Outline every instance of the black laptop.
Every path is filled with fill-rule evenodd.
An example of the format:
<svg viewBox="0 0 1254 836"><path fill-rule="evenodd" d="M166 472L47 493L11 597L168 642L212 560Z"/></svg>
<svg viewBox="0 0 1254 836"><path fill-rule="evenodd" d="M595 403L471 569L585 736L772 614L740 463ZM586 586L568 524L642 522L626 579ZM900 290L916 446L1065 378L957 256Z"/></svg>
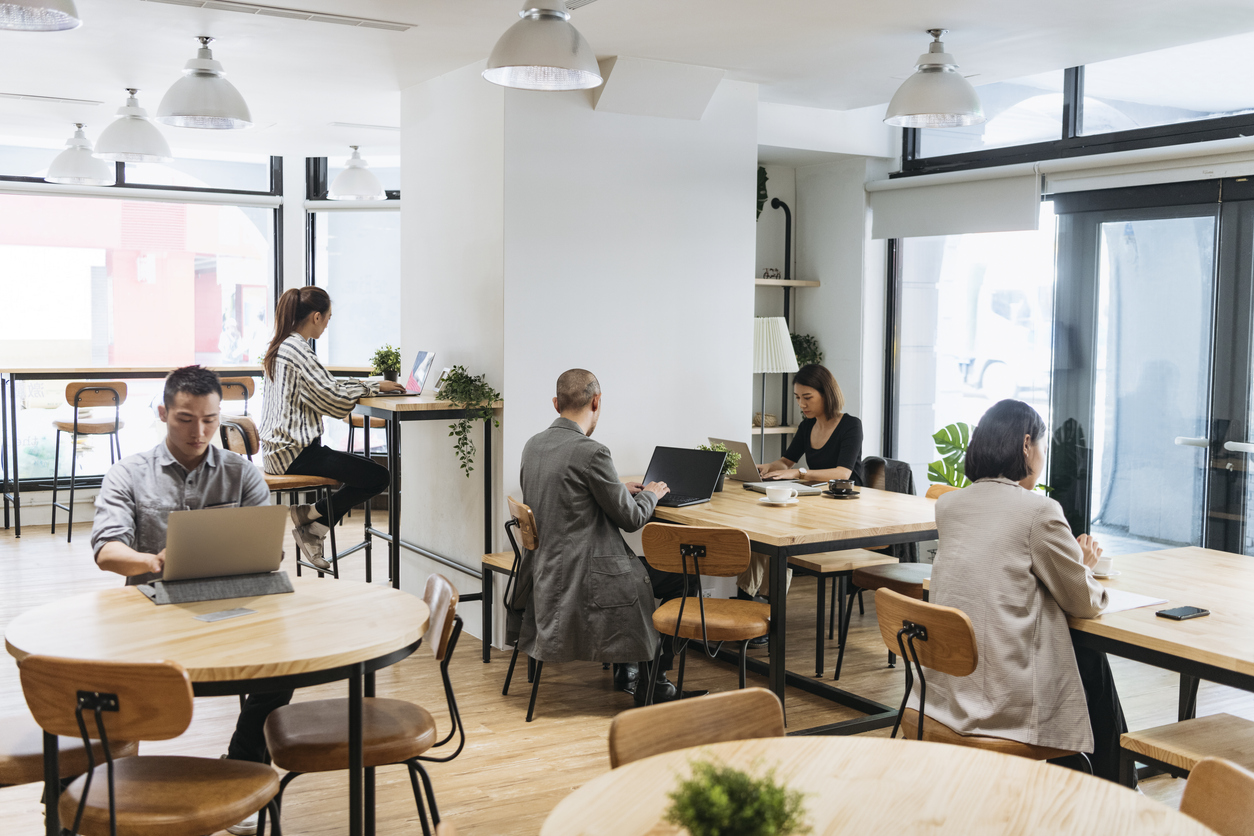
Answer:
<svg viewBox="0 0 1254 836"><path fill-rule="evenodd" d="M644 478L644 484L657 481L666 483L671 491L659 500L658 505L666 507L680 507L709 502L725 463L727 453L658 446L655 450Z"/></svg>

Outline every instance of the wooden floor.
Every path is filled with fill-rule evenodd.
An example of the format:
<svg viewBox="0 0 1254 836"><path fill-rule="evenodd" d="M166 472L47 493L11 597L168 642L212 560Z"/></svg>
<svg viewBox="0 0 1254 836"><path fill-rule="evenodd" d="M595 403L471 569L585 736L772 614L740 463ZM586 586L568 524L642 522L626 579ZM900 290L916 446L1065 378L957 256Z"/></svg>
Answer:
<svg viewBox="0 0 1254 836"><path fill-rule="evenodd" d="M508 697L500 694L509 654L494 651L492 664L481 663L478 639L466 634L452 661L452 675L468 734L467 749L452 763L430 767L442 815L455 822L462 834L534 834L559 799L609 767L605 738L612 716L633 706L630 696L612 691L609 673L593 662L546 666L534 723L524 723L528 693L524 670ZM26 528L21 540L0 529L0 631L21 612L63 596L119 584L119 578L97 571L90 556L88 525L75 526L75 543L49 536L46 526ZM292 783L285 804L284 826L288 834L339 834L347 830L345 775L305 776ZM854 615L842 686L893 706L901 699L902 670L888 668L870 605L864 616ZM1145 728L1175 720L1177 678L1172 674L1124 660L1111 659L1131 728ZM235 698L198 698L192 728L178 740L143 745L145 752L216 757L225 751L239 706ZM447 729L437 666L424 647L415 656L378 674L378 695L408 699L428 706ZM378 771L379 834L418 833L411 791L404 768ZM814 580L798 577L790 593L790 669L813 671ZM5 834L42 833L39 785L0 788L0 820ZM789 728L796 729L854 718L858 714L790 688L787 701ZM1254 695L1204 682L1199 697L1199 715L1224 711L1254 719ZM735 669L692 654L685 685L716 690L735 689ZM0 662L0 715L25 709L15 666ZM1145 794L1175 806L1184 782L1163 776L1142 783ZM299 691L297 700L342 695L344 686L335 684ZM360 561L350 558L349 578L361 577ZM835 643L828 643L828 677L835 660ZM288 554L295 553L289 534Z"/></svg>

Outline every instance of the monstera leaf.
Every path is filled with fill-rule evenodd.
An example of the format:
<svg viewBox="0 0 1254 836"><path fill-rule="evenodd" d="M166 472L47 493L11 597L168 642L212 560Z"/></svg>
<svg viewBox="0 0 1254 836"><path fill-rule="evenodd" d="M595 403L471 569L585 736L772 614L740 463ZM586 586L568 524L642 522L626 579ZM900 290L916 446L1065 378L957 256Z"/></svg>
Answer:
<svg viewBox="0 0 1254 836"><path fill-rule="evenodd" d="M965 474L965 460L967 448L970 442L971 428L968 424L959 422L943 427L932 436L941 459L928 465L928 477L930 482L937 484L945 484L963 488L971 483Z"/></svg>

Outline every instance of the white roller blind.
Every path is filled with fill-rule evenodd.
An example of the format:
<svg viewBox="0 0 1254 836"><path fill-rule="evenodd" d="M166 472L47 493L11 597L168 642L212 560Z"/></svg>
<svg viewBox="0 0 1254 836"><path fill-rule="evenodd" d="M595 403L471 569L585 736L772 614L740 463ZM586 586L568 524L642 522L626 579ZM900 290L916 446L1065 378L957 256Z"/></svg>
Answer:
<svg viewBox="0 0 1254 836"><path fill-rule="evenodd" d="M1017 230L1038 229L1040 197L1039 177L1031 165L1017 165L948 175L937 175L867 183L872 216L872 238L879 239Z"/></svg>

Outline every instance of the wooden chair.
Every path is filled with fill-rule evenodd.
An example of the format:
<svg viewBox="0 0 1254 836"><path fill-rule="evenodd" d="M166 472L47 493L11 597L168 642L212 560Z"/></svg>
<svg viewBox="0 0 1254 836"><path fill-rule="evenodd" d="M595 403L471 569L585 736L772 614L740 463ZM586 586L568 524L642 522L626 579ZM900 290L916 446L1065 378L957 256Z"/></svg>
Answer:
<svg viewBox="0 0 1254 836"><path fill-rule="evenodd" d="M1233 763L1245 769L1254 770L1254 722L1240 717L1222 713L1182 721L1145 730L1125 733L1120 737L1120 770L1122 783L1133 785L1133 771L1137 761L1157 767L1179 778L1188 777L1197 764L1207 758L1219 758Z"/></svg>
<svg viewBox="0 0 1254 836"><path fill-rule="evenodd" d="M700 698L632 709L618 714L612 722L609 734L609 751L612 769L660 753L713 743L784 736L784 713L778 697L767 689L757 687L716 694Z"/></svg>
<svg viewBox="0 0 1254 836"><path fill-rule="evenodd" d="M514 557L511 570L508 574L503 599L508 608L515 608L511 595L523 561L522 548L532 552L539 547L538 529L532 509L528 506L512 497L507 497L511 518L504 526L513 550ZM543 660L533 660L528 658L528 681L532 683L532 688L526 721L531 722L533 718ZM519 642L515 642L503 687L502 694L507 696L519 652ZM521 540L521 547L514 533L516 529Z"/></svg>
<svg viewBox="0 0 1254 836"><path fill-rule="evenodd" d="M44 778L43 769L43 731L29 714L17 714L0 718L0 787L42 782ZM84 774L90 768L87 751L80 738L60 737L58 741L59 758L58 763L60 778L67 779ZM112 756L116 758L130 757L138 753L138 743L123 741L111 741ZM105 760L103 745L93 742L91 762Z"/></svg>
<svg viewBox="0 0 1254 836"><path fill-rule="evenodd" d="M67 544L72 538L72 532L77 454L77 443L80 436L109 436L109 448L111 464L122 458L119 436L119 432L125 425L120 418L120 407L127 399L127 384L121 381L101 381L97 382L73 382L67 385L65 395L67 403L74 408L73 421L53 421L55 436L51 533L55 534L56 512L58 508L67 511ZM71 471L69 479L70 500L68 505L58 503L57 496L60 481L59 470L60 437L63 432L71 436ZM111 406L114 410L112 420L92 421L80 420L80 410L85 408Z"/></svg>
<svg viewBox="0 0 1254 836"><path fill-rule="evenodd" d="M1221 836L1254 836L1254 774L1233 763L1217 758L1205 758L1197 762L1187 781L1180 803L1180 811L1197 820Z"/></svg>
<svg viewBox="0 0 1254 836"><path fill-rule="evenodd" d="M853 597L849 591L850 579L856 570L883 564L898 565L897 559L885 553L866 549L853 549L788 557L789 564L797 575L811 575L816 577L816 645L815 654L816 676L822 676L825 670L825 655L824 620L828 610L826 599L828 578L832 581L831 617L835 616L838 600L843 602L840 623L845 626L849 619L846 615L847 609L852 607ZM842 645L846 630L842 635Z"/></svg>
<svg viewBox="0 0 1254 836"><path fill-rule="evenodd" d="M339 486L339 482L333 478L301 475L274 475L262 472L268 489L281 500L285 491L290 505L299 504L299 492L312 491L330 506L332 491ZM226 449L244 456L251 461L260 450L259 432L254 421L249 416L223 416L220 425L221 445ZM323 570L302 559L298 548L296 559L297 576L301 575L302 567L312 568L321 578L326 570L338 580L338 554L335 535L335 526L330 526L331 569ZM367 569L367 580L371 579L369 563Z"/></svg>
<svg viewBox="0 0 1254 836"><path fill-rule="evenodd" d="M85 746L98 739L107 761L99 766L89 757L89 769L61 794L58 811L66 831L84 836L148 836L157 832L170 836L200 836L222 830L261 810L258 832L264 832L266 812L273 816L273 833L280 833L277 801L279 779L269 765L234 760L165 756L116 757L109 739L164 740L179 737L190 724L193 713L193 691L186 671L174 662L137 663L84 661L35 655L22 660L19 670L23 691L34 718L45 731L60 736L78 736Z"/></svg>
<svg viewBox="0 0 1254 836"><path fill-rule="evenodd" d="M888 588L880 588L874 595L881 636L886 646L897 650L906 662L906 682L905 693L891 737L902 727L906 737L989 750L1036 760L1049 760L1078 756L1087 764L1087 758L1082 753L1039 746L991 736L962 734L926 715L926 693L925 668L957 677L968 676L976 670L978 663L978 649L974 629L968 616L960 610L913 599ZM920 681L920 710L906 708L916 674Z"/></svg>
<svg viewBox="0 0 1254 836"><path fill-rule="evenodd" d="M248 400L255 395L255 380L250 377L226 377L219 380L222 390L221 401L243 401L243 415L248 416Z"/></svg>
<svg viewBox="0 0 1254 836"><path fill-rule="evenodd" d="M702 597L701 576L734 577L745 571L752 556L747 534L737 529L648 523L642 531L645 562L657 570L684 574L684 596L663 603L653 614L653 624L658 633L671 635L680 656L676 691L682 694L686 653L690 641L701 641L706 653L712 657L711 645L729 641L740 643L739 688L745 688L748 640L768 633L770 624L770 606L756 601ZM651 702L660 667L661 639L651 670L647 702ZM695 596L689 597L689 577L695 577Z"/></svg>
<svg viewBox="0 0 1254 836"><path fill-rule="evenodd" d="M445 737L438 739L435 719L425 708L403 700L370 697L364 698L362 714L363 765L367 768L406 764L424 834L431 835L423 800L424 791L435 825L440 823L433 787L422 762L447 762L459 755L465 744L465 735L448 670L451 657L462 630L462 618L455 613L459 594L449 581L438 573L428 577L423 597L430 611L429 627L424 639L440 666L451 727ZM282 779L278 801L290 782L302 774L345 770L349 769L348 700L342 698L295 703L273 710L265 724L265 739L274 765L290 772ZM451 754L435 758L425 753L449 744L455 736L459 739Z"/></svg>

